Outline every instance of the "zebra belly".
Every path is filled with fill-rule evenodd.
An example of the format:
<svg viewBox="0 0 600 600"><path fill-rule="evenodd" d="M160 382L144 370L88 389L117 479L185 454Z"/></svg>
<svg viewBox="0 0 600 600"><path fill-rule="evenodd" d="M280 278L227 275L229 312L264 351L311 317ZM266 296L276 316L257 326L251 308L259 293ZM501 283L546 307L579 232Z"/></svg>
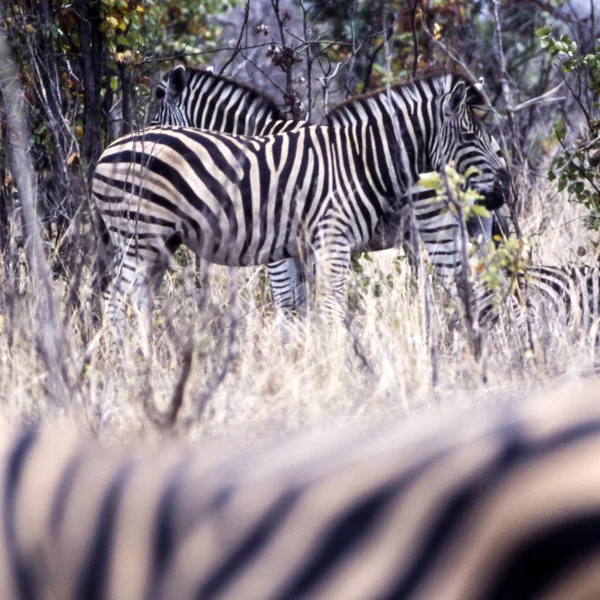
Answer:
<svg viewBox="0 0 600 600"><path fill-rule="evenodd" d="M255 237L260 235L260 231L247 231L245 236L241 241L238 236L221 234L218 238L212 235L212 231L201 228L198 234L190 232L187 227L187 233L182 236L183 243L187 245L206 261L227 266L254 266L299 256L298 244L296 238L291 236L287 243L278 243L275 234L268 232L256 250L252 247L257 245L253 243Z"/></svg>

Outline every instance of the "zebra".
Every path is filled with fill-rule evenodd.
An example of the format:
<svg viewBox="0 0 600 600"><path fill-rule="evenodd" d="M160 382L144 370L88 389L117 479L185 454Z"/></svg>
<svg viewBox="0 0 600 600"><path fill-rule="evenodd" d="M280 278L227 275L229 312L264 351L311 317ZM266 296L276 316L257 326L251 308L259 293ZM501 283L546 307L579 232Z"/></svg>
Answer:
<svg viewBox="0 0 600 600"><path fill-rule="evenodd" d="M421 418L339 434L312 432L258 446L221 441L194 446L170 438L155 446L105 444L87 439L72 426L54 424L14 431L5 422L0 428L1 511L3 523L0 533L0 597L4 599L40 599L125 598L129 600L242 599L246 600L314 598L368 600L375 598L466 600L549 598L576 600L600 597L600 386L597 381L547 394L533 402L494 403L461 415Z"/></svg>
<svg viewBox="0 0 600 600"><path fill-rule="evenodd" d="M298 129L308 125L308 121L287 119L272 98L247 85L205 69L196 69L178 65L164 75L154 91L154 96L158 106L150 121L150 125L173 125L198 128L216 132L244 135L270 135ZM267 268L274 304L286 314L301 309L306 305L306 288L300 259L287 259L268 264Z"/></svg>
<svg viewBox="0 0 600 600"><path fill-rule="evenodd" d="M523 272L511 277L511 273L505 272L507 282L512 279L512 287L504 295L504 303L508 310L508 316L514 323L521 338L531 345L531 338L528 327L531 322L539 332L541 326L560 325L563 334L565 326L580 335L587 336L597 339L600 322L600 267L579 264L555 265L529 264ZM499 319L499 304L498 295L487 290L479 303L482 324L490 325Z"/></svg>
<svg viewBox="0 0 600 600"><path fill-rule="evenodd" d="M553 313L557 315L562 323L575 325L583 331L589 331L594 323L598 323L600 316L600 270L599 266L578 265L552 266L548 265L528 265L525 275L526 282L525 289L526 300L534 304L534 308L541 315L548 305Z"/></svg>
<svg viewBox="0 0 600 600"><path fill-rule="evenodd" d="M459 75L447 74L421 79L346 101L330 113L328 126L311 125L269 136L243 136L210 132L178 126L155 127L113 141L100 158L93 179L93 194L101 215L121 255L121 270L108 292L110 316L124 315L123 297L130 286L142 288L146 299L148 290L161 281L168 255L183 242L206 260L234 266L265 264L283 259L309 256L312 264L318 310L334 318L343 318L345 287L351 252L364 249L372 239L378 224L390 217L416 188L420 173L439 170L445 162L452 162L462 174L472 167L467 184L484 196L484 205L491 210L503 205L508 193L509 177L500 147L482 126L473 108L484 102L478 89ZM418 228L440 281L449 288L458 285L460 268L458 220L445 201L423 197L413 202Z"/></svg>
<svg viewBox="0 0 600 600"><path fill-rule="evenodd" d="M248 86L205 70L190 69L179 65L164 75L155 91L155 97L160 104L151 123L155 124L187 126L227 133L270 134L305 126L307 122L286 120L272 100ZM286 312L301 311L305 304L307 296L302 262L296 258L269 264L268 268L275 304ZM372 238L364 249L368 251L389 249L402 243L410 258L412 250L408 234L410 221L405 210L397 214L391 212L378 222ZM491 238L492 219L475 218L468 222L470 235L479 236L486 240ZM422 204L433 196L432 191L412 190L416 201ZM337 116L328 121L333 126L351 124L351 119ZM397 203L406 207L406 201Z"/></svg>

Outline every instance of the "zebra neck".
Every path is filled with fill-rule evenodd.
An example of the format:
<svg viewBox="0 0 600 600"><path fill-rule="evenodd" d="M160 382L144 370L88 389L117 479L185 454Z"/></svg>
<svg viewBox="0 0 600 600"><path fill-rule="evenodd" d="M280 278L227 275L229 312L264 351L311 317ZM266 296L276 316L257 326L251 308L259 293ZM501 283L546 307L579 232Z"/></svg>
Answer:
<svg viewBox="0 0 600 600"><path fill-rule="evenodd" d="M363 159L367 171L374 175L375 186L381 195L387 197L391 204L397 203L416 186L421 173L435 171L436 157L436 144L433 138L437 133L435 118L436 111L431 98L420 97L416 92L405 98L407 89L403 88L347 102L333 110L326 122L330 129L347 129L347 141L349 146L354 146L354 152Z"/></svg>

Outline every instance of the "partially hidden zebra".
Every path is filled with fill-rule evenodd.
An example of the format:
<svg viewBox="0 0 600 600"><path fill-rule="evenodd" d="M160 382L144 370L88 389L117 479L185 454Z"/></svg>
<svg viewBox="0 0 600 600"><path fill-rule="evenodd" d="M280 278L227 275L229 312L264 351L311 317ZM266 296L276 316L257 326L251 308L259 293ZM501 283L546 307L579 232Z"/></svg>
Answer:
<svg viewBox="0 0 600 600"><path fill-rule="evenodd" d="M483 128L473 108L484 103L479 90L459 76L449 74L425 78L347 101L330 113L328 125L303 127L270 136L244 136L209 132L183 127L154 127L118 140L105 149L93 177L93 196L121 257L120 275L113 280L108 310L113 316L124 315L124 295L131 286L145 290L161 280L168 255L183 242L208 261L235 266L264 264L293 257L308 257L312 264L318 306L330 315L343 316L345 282L352 252L362 250L373 240L378 224L389 215L394 215L416 187L420 172L439 171L444 163L453 163L461 174L473 167L467 184L483 195L487 209L499 208L508 196L509 176L498 143ZM458 219L443 200L432 201L429 194L413 198L417 226L438 276L450 288L457 285L461 266L459 252Z"/></svg>
<svg viewBox="0 0 600 600"><path fill-rule="evenodd" d="M248 86L233 80L207 71L188 68L179 65L164 75L155 91L155 96L160 104L153 120L155 124L188 126L220 132L268 134L305 126L307 122L286 120L272 100ZM285 310L301 310L307 298L303 265L299 259L290 259L267 265L276 305ZM407 230L410 220L406 210L396 213L389 213L378 221L374 234L364 250L381 250L404 244L410 251L411 245L407 237ZM491 219L476 218L469 221L469 233L482 237L485 241L491 238ZM420 198L423 203L434 194L430 191L414 190L415 198ZM339 119L330 121L331 125L340 124Z"/></svg>
<svg viewBox="0 0 600 600"><path fill-rule="evenodd" d="M600 267L577 264L569 264L560 266L529 264L522 273L515 275L506 272L505 282L509 287L495 292L488 289L483 293L478 305L481 323L486 329L504 318L503 323L513 325L525 348L535 346L541 337L551 337L560 336L572 341L588 341L597 345L600 341Z"/></svg>
<svg viewBox="0 0 600 600"><path fill-rule="evenodd" d="M194 447L170 439L156 447L125 447L86 440L72 427L54 425L20 431L0 426L1 515L0 544L0 597L7 600L78 599L177 600L293 600L302 598L360 600L438 600L597 599L600 595L600 380L527 402L498 403L454 417L411 417L407 422L333 435L331 431L302 435L253 447L221 441Z"/></svg>
<svg viewBox="0 0 600 600"><path fill-rule="evenodd" d="M287 119L273 100L249 86L224 76L218 75L208 70L191 68L178 65L163 76L154 93L158 106L150 124L186 126L217 132L244 135L270 135L298 129L307 125L308 121ZM267 264L274 304L285 312L303 309L306 303L306 289L301 261L297 259L289 259Z"/></svg>

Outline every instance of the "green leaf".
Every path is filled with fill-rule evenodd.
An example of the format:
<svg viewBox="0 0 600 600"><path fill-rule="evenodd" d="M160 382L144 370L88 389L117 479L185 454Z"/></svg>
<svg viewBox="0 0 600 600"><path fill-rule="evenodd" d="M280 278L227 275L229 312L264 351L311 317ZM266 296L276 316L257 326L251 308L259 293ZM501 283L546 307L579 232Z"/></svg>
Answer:
<svg viewBox="0 0 600 600"><path fill-rule="evenodd" d="M463 200L468 204L472 205L478 200L482 198L483 196L476 191L471 189L468 189L462 193Z"/></svg>
<svg viewBox="0 0 600 600"><path fill-rule="evenodd" d="M113 92L116 92L118 88L118 80L117 76L112 76L110 79L110 87Z"/></svg>
<svg viewBox="0 0 600 600"><path fill-rule="evenodd" d="M464 176L467 180L471 175L479 175L481 174L481 170L474 166L470 166L467 170L464 175Z"/></svg>
<svg viewBox="0 0 600 600"><path fill-rule="evenodd" d="M549 35L553 29L549 26L545 26L540 28L536 30L536 36L539 37L543 37Z"/></svg>
<svg viewBox="0 0 600 600"><path fill-rule="evenodd" d="M442 180L440 174L436 172L430 172L421 174L417 185L427 189L441 190L442 186Z"/></svg>
<svg viewBox="0 0 600 600"><path fill-rule="evenodd" d="M470 211L475 215L483 218L487 218L491 216L489 212L486 208L485 206L475 204L470 207Z"/></svg>
<svg viewBox="0 0 600 600"><path fill-rule="evenodd" d="M565 139L566 133L566 127L565 123L561 120L556 122L555 121L554 127L555 133L559 141L561 141Z"/></svg>
<svg viewBox="0 0 600 600"><path fill-rule="evenodd" d="M568 182L567 178L563 175L559 178L558 187L557 185L558 192L562 192L565 188Z"/></svg>

